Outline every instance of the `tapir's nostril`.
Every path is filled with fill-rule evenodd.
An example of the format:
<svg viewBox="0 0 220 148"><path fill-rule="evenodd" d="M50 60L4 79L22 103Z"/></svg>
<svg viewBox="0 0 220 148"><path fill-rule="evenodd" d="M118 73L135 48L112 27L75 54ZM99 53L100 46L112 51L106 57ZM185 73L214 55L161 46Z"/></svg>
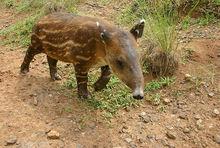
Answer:
<svg viewBox="0 0 220 148"><path fill-rule="evenodd" d="M143 99L144 97L141 95L134 95L133 98L139 100Z"/></svg>

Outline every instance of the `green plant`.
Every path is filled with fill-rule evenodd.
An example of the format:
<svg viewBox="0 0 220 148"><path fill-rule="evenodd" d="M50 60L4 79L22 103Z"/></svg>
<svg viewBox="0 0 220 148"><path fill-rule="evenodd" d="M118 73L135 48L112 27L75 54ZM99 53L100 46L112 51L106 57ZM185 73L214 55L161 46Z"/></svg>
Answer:
<svg viewBox="0 0 220 148"><path fill-rule="evenodd" d="M189 28L191 24L190 23L191 18L188 16L184 18L181 24L181 27L185 30Z"/></svg>
<svg viewBox="0 0 220 148"><path fill-rule="evenodd" d="M215 18L214 14L206 13L205 15L197 19L197 23L200 25L204 26L214 22L215 19L216 21L216 16Z"/></svg>
<svg viewBox="0 0 220 148"><path fill-rule="evenodd" d="M130 91L129 90L119 79L114 76L112 76L110 81L107 85L107 88L101 91L97 92L92 92L93 90L92 83L93 85L98 78L99 72L97 71L93 71L89 76L88 88L92 93L92 97L84 102L88 105L95 109L98 109L102 111L105 118L109 118L116 114L118 110L132 106L137 106L139 102L134 99L133 98ZM77 87L76 82L75 76L74 74L70 74L69 79L65 82L64 82L63 86L67 87L72 89Z"/></svg>
<svg viewBox="0 0 220 148"><path fill-rule="evenodd" d="M175 79L176 78L165 77L161 77L160 79L156 81L152 81L145 86L145 90L146 92L153 91L157 90L163 88L161 87L169 86L174 83Z"/></svg>
<svg viewBox="0 0 220 148"><path fill-rule="evenodd" d="M13 8L14 9L16 13L29 13L29 15L23 19L0 31L0 35L5 37L4 41L2 43L5 45L19 45L23 47L29 46L30 42L30 35L33 27L36 21L41 17L47 13L50 13L50 11L60 11L56 9L62 8L69 12L76 12L76 4L79 3L79 0L73 0L75 1L69 0L45 0L47 1L41 0L37 1L33 0L22 0L18 2L14 0L2 0L4 1L0 3L2 3L7 7Z"/></svg>
<svg viewBox="0 0 220 148"><path fill-rule="evenodd" d="M7 28L0 31L0 35L6 36L6 40L3 41L3 44L18 44L22 46L27 46L30 42L30 36L32 28L36 20L39 18L40 14L39 15L35 16L37 15L30 16L27 18L23 20L19 21L16 23L12 25Z"/></svg>
<svg viewBox="0 0 220 148"><path fill-rule="evenodd" d="M73 111L71 106L66 106L65 108L64 106L64 111L68 113L72 113Z"/></svg>
<svg viewBox="0 0 220 148"><path fill-rule="evenodd" d="M93 106L94 108L99 109L109 114L114 115L117 111L117 110L131 106L135 106L138 105L137 101L132 98L131 94L126 86L117 78L113 76L108 84L106 89L100 92L95 92L93 97L91 98L93 99L88 100L89 105Z"/></svg>
<svg viewBox="0 0 220 148"><path fill-rule="evenodd" d="M2 0L0 3L1 5L7 7L5 8L10 8L14 7L15 1L16 0Z"/></svg>
<svg viewBox="0 0 220 148"><path fill-rule="evenodd" d="M63 86L69 88L67 89L72 89L77 87L77 82L76 81L75 74L71 73L68 78L63 84Z"/></svg>
<svg viewBox="0 0 220 148"><path fill-rule="evenodd" d="M149 101L154 105L159 105L161 102L161 95L159 93L155 93L157 94L150 95Z"/></svg>

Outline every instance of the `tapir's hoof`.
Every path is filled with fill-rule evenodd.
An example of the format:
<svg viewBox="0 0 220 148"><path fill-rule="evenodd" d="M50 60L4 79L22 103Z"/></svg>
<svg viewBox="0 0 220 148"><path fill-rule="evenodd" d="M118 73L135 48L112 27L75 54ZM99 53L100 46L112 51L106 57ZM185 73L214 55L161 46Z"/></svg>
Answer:
<svg viewBox="0 0 220 148"><path fill-rule="evenodd" d="M101 91L103 89L107 88L106 84L108 83L109 79L110 78L105 79L105 78L101 79L100 79L96 82L95 82L93 86L95 91Z"/></svg>
<svg viewBox="0 0 220 148"><path fill-rule="evenodd" d="M52 76L51 77L51 78L53 81L60 80L63 78L58 74L57 73Z"/></svg>
<svg viewBox="0 0 220 148"><path fill-rule="evenodd" d="M25 69L21 68L20 73L21 74L27 74L29 71L29 69Z"/></svg>
<svg viewBox="0 0 220 148"><path fill-rule="evenodd" d="M95 91L101 91L103 89L107 88L106 85L100 85L99 83L95 83L94 86L93 86Z"/></svg>
<svg viewBox="0 0 220 148"><path fill-rule="evenodd" d="M80 100L85 100L93 98L92 97L90 93L90 92L86 93L79 93L78 96Z"/></svg>

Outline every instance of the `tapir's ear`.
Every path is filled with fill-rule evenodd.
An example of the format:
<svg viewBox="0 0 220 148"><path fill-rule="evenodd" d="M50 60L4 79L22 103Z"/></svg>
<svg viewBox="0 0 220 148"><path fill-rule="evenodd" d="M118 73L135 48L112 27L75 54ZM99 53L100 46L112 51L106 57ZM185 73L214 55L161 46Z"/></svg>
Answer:
<svg viewBox="0 0 220 148"><path fill-rule="evenodd" d="M143 18L142 20L141 20L133 27L132 28L130 31L130 33L134 36L136 40L141 37L142 37L144 29L145 21Z"/></svg>
<svg viewBox="0 0 220 148"><path fill-rule="evenodd" d="M99 22L96 22L96 24L99 29L100 35L100 39L101 37L102 42L106 43L110 38L110 36L108 32L101 26Z"/></svg>

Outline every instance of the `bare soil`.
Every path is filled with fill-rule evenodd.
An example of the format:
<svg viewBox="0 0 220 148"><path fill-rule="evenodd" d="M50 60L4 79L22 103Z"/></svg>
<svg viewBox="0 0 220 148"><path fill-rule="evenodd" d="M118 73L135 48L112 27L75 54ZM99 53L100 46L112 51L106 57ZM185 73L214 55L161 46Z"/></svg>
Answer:
<svg viewBox="0 0 220 148"><path fill-rule="evenodd" d="M210 36L216 36L215 38L203 37L196 37L192 36L189 43L182 43L180 49L187 50L191 50L190 54L183 52L187 61L181 64L175 76L176 80L174 85L160 90L162 101L167 100L164 106L164 111L160 111L159 106L155 106L145 100L141 103L140 107L120 110L116 116L108 123L100 116L100 111L89 108L86 104L79 101L76 96L76 90L70 91L66 89L62 89L62 83L67 77L67 72L72 68L67 68L65 64L61 64L60 68L62 72L63 80L56 82L52 82L49 77L48 66L44 55L37 56L31 64L30 72L25 76L19 74L19 68L24 56L26 49L4 46L0 46L0 147L42 148L79 147L175 147L179 148L184 147L199 147L216 148L220 146L217 142L218 136L220 133L220 114L215 110L220 111L220 49L219 28L211 26L204 28L199 28L199 31L212 30ZM118 9L110 5L108 9L104 6L95 10L89 4L79 9L83 14L87 14L104 17L110 16L107 11L112 13ZM19 17L14 14L11 10L0 9L0 29L4 28L17 21ZM60 133L60 138L56 140L51 140L47 138L47 134L50 130L54 130ZM16 144L6 146L6 142L12 136L16 137ZM192 76L189 81L185 81L185 74ZM107 19L114 21L112 15ZM70 107L71 111L65 111Z"/></svg>

